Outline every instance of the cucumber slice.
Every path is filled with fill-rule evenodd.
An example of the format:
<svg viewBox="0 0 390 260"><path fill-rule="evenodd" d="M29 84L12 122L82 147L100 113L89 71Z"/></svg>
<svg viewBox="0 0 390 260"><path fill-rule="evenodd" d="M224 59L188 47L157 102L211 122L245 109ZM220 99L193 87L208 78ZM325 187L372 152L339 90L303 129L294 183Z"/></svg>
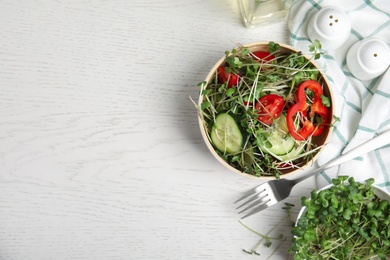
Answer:
<svg viewBox="0 0 390 260"><path fill-rule="evenodd" d="M260 148L263 152L278 156L287 154L291 152L294 148L296 142L288 133L288 129L286 123L286 118L282 114L278 119L274 121L269 134L265 134L258 138L258 144Z"/></svg>
<svg viewBox="0 0 390 260"><path fill-rule="evenodd" d="M243 137L241 132L236 122L233 117L226 113L220 113L216 118L215 124L213 125L210 136L213 144L218 150L224 153L233 153L241 151L241 149L243 142Z"/></svg>
<svg viewBox="0 0 390 260"><path fill-rule="evenodd" d="M304 150L305 144L301 144L301 145L295 147L288 153L284 155L277 156L277 159L283 162L288 162L293 161L299 158L299 156Z"/></svg>

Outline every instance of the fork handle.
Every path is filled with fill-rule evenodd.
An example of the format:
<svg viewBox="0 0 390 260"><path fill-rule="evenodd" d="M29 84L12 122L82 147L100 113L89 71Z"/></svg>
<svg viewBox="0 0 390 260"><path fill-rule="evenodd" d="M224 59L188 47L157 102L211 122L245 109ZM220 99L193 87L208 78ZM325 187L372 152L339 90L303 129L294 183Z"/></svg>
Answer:
<svg viewBox="0 0 390 260"><path fill-rule="evenodd" d="M376 149L386 145L390 143L390 129L385 131L377 136L367 141L362 144L357 146L333 160L328 162L320 167L297 179L293 180L296 184L297 183L304 180L316 174L333 167L353 159L357 157L365 154Z"/></svg>

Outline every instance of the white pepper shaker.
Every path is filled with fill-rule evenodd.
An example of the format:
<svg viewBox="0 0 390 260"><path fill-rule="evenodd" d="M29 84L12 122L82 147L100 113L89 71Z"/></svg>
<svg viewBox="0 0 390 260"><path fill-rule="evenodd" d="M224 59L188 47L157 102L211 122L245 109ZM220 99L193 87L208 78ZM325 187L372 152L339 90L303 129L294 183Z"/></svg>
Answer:
<svg viewBox="0 0 390 260"><path fill-rule="evenodd" d="M314 40L319 40L324 50L331 50L335 49L339 47L344 43L345 43L350 34L351 28L351 24L350 20L348 16L345 12L338 8L333 6L328 6L321 9L310 18L307 29L307 33L309 38L314 43Z"/></svg>
<svg viewBox="0 0 390 260"><path fill-rule="evenodd" d="M354 44L350 49L347 54L347 65L349 70L357 79L364 80L369 80L377 77L386 71L390 64L390 49L388 45L382 40L373 38L369 38L360 41Z"/></svg>

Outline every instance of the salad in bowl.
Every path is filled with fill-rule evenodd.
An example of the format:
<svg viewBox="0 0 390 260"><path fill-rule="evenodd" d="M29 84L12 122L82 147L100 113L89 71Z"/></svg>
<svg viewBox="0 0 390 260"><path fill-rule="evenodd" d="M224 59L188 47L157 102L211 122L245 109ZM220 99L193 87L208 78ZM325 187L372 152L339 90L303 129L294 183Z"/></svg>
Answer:
<svg viewBox="0 0 390 260"><path fill-rule="evenodd" d="M202 135L211 153L224 165L233 171L247 176L262 177L281 177L299 170L314 161L326 143L331 133L331 129L333 111L332 102L332 94L328 80L313 60L319 56L320 43L316 42L309 47L313 57L309 57L287 45L271 42L263 42L240 46L230 51L225 52L225 56L218 61L203 82L199 83L200 89L200 94L197 106Z"/></svg>

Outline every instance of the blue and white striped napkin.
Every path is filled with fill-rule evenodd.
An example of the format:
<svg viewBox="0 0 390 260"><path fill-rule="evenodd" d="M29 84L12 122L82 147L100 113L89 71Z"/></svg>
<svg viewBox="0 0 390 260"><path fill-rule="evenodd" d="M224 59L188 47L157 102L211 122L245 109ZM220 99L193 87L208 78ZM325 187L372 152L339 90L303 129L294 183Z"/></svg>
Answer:
<svg viewBox="0 0 390 260"><path fill-rule="evenodd" d="M349 72L346 62L346 55L350 47L356 42L366 38L378 38L390 45L390 0L384 0L296 0L290 9L288 20L290 35L290 44L294 47L308 53L308 47L311 43L306 32L308 22L311 16L323 7L328 6L336 6L346 12L351 21L352 29L347 42L337 49L325 52L317 63L324 71L332 85L335 101L335 114L340 120L336 125L329 144L318 159L319 166L337 157L345 151L354 147L382 132L390 127L390 68L380 77L367 81L361 81L357 79ZM318 176L318 188L330 183L331 179L339 174L353 176L360 181L373 177L377 186L384 187L390 192L390 145L383 147L323 173Z"/></svg>

